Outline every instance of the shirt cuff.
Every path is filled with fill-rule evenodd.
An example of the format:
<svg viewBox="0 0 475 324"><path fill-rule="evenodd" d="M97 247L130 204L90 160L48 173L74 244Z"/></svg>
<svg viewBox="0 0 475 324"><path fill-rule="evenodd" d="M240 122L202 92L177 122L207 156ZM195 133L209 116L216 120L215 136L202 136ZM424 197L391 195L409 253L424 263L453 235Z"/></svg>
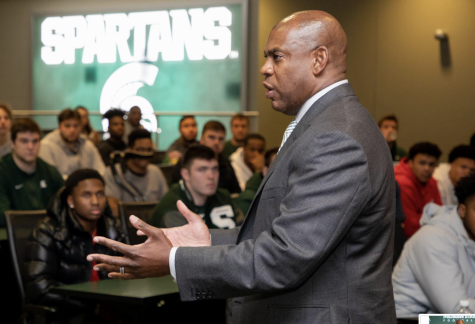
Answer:
<svg viewBox="0 0 475 324"><path fill-rule="evenodd" d="M176 275L175 260L176 252L178 248L179 247L172 247L170 251L169 258L169 263L170 273L174 280L175 283L176 281ZM211 233L210 235L210 243L211 241Z"/></svg>
<svg viewBox="0 0 475 324"><path fill-rule="evenodd" d="M178 248L179 247L172 247L170 251L169 257L169 261L170 273L176 283L176 277L175 260L176 252Z"/></svg>

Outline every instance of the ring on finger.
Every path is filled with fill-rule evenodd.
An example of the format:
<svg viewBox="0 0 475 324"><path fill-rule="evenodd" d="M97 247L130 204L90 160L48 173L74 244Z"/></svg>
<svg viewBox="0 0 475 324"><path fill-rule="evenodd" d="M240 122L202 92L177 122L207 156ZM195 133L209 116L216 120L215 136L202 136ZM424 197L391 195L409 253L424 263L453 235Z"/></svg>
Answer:
<svg viewBox="0 0 475 324"><path fill-rule="evenodd" d="M120 267L119 270L121 275L125 274L125 270L124 267Z"/></svg>

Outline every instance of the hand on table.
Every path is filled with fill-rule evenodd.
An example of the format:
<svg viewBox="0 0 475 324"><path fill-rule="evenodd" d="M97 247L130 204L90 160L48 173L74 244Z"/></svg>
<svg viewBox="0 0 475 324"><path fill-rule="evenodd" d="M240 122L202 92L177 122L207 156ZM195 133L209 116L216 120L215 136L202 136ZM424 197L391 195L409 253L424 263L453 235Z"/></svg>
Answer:
<svg viewBox="0 0 475 324"><path fill-rule="evenodd" d="M116 257L98 254L92 254L87 256L87 261L96 261L95 271L109 271L109 278L132 279L154 277L158 277L170 274L169 267L169 255L172 246L210 246L210 236L208 228L200 216L190 211L181 200L177 204L178 209L187 220L188 224L183 226L167 229L159 229L147 224L135 216L130 216L130 222L138 230L137 235L145 235L149 238L144 243L131 246L102 237L95 237L94 241L107 247L124 255L123 257ZM120 267L124 267L125 274L120 274Z"/></svg>

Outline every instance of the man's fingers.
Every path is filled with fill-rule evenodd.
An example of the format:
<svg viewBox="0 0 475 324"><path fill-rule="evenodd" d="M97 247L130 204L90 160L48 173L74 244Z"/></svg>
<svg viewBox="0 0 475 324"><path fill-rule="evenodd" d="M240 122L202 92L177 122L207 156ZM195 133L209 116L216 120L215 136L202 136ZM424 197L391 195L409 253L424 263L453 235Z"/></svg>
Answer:
<svg viewBox="0 0 475 324"><path fill-rule="evenodd" d="M117 279L131 280L132 279L138 279L141 278L134 275L129 273L121 274L117 272L112 272L108 274L109 279L110 278Z"/></svg>
<svg viewBox="0 0 475 324"><path fill-rule="evenodd" d="M137 230L136 234L139 236L146 236L146 234L140 230Z"/></svg>
<svg viewBox="0 0 475 324"><path fill-rule="evenodd" d="M124 274L120 274L120 267L107 264L103 263L94 266L93 270L96 271L104 271L109 272L108 277L112 278L123 279L136 279L137 277L131 272L130 268L124 267Z"/></svg>
<svg viewBox="0 0 475 324"><path fill-rule="evenodd" d="M94 271L98 271L115 272L120 272L120 266L107 264L108 263L98 263L100 264L96 264L93 268Z"/></svg>
<svg viewBox="0 0 475 324"><path fill-rule="evenodd" d="M133 215L132 214L129 218L129 219L131 223L135 228L143 233L144 234L138 234L140 235L153 236L155 232L156 228L146 223L137 217Z"/></svg>
<svg viewBox="0 0 475 324"><path fill-rule="evenodd" d="M131 255L134 249L133 247L104 237L98 236L96 236L93 240L94 240L94 242L105 246L114 251L116 251L124 255L129 256Z"/></svg>
<svg viewBox="0 0 475 324"><path fill-rule="evenodd" d="M103 268L107 265L112 266L111 270L107 270L104 268L104 271L112 271L117 270L117 267L130 267L132 266L132 262L129 258L119 257L114 257L109 255L101 254L90 254L86 257L87 261L96 261L97 264L95 266L100 268L100 270L103 270Z"/></svg>
<svg viewBox="0 0 475 324"><path fill-rule="evenodd" d="M187 220L189 224L190 224L200 221L198 222L203 222L202 218L198 215L189 210L184 203L180 200L178 200L177 203L177 207L179 211Z"/></svg>

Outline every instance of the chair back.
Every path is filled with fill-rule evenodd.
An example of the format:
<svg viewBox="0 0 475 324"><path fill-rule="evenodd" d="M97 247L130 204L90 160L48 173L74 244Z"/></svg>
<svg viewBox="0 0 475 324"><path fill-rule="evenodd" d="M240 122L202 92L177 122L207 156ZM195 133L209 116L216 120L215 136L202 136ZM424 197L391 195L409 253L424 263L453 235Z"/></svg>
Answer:
<svg viewBox="0 0 475 324"><path fill-rule="evenodd" d="M25 295L24 284L26 277L26 265L24 261L25 259L26 248L28 240L36 224L42 219L47 216L46 210L30 211L13 211L5 211L8 239L17 281L19 286L22 302L25 302Z"/></svg>
<svg viewBox="0 0 475 324"><path fill-rule="evenodd" d="M129 221L129 216L134 215L138 217L145 222L149 224L151 223L153 212L158 202L135 202L131 203L119 202L119 212L123 230L127 235L127 243L134 245L143 243L148 238L145 236L139 236L136 234L137 230Z"/></svg>
<svg viewBox="0 0 475 324"><path fill-rule="evenodd" d="M161 164L157 166L159 166L166 180L169 187L172 185L173 181L173 173L176 166L176 164Z"/></svg>

